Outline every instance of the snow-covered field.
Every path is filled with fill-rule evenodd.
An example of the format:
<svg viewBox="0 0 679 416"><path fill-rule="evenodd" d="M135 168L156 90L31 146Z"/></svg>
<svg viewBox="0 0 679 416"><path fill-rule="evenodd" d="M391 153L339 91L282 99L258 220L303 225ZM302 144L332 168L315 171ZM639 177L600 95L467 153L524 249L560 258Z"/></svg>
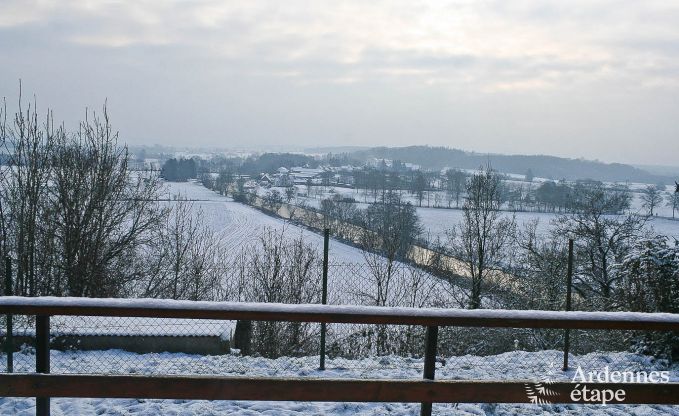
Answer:
<svg viewBox="0 0 679 416"><path fill-rule="evenodd" d="M166 184L165 197L172 200L178 195L194 200L194 209L202 211L202 220L217 233L225 250L236 254L249 245L255 245L265 229L285 230L287 238L297 238L302 235L305 242L314 246L321 252L323 245L323 237L317 234L282 219L269 216L255 209L218 194L195 182L170 182ZM330 266L328 275L329 303L356 303L358 299L367 294L373 295L377 287L361 249L331 239L329 250ZM425 276L427 285L422 282L421 286L442 286L443 282L438 278L422 272ZM449 286L432 291L440 297L445 297L451 288ZM403 270L408 266L398 263L397 267Z"/></svg>
<svg viewBox="0 0 679 416"><path fill-rule="evenodd" d="M194 202L194 208L202 210L202 218L220 237L225 247L235 251L248 244L256 242L264 229L268 227L278 230L285 228L289 236L297 238L301 233L306 241L322 249L323 237L281 219L270 217L255 209L218 194L194 182L167 182L166 187L166 192L170 199L179 194L186 198L198 200ZM329 255L333 263L359 263L364 261L361 251L356 248L334 241L330 245L330 251Z"/></svg>
<svg viewBox="0 0 679 416"><path fill-rule="evenodd" d="M447 237L446 232L462 221L462 211L458 209L448 209L444 193L440 192L437 205L444 208L433 208L435 197L430 195L430 201L423 200L423 206L416 209L423 228L423 237L433 241L438 238L445 243ZM297 196L295 201L302 202L308 206L318 208L322 199L331 197L335 194L356 199L358 207L362 209L366 207L373 201L373 196L360 190L338 187L326 187L325 192L321 192L321 188L316 187L312 193L313 197ZM657 216L649 219L648 226L653 228L656 233L679 238L679 215L677 220L671 219L672 209L664 202L656 208ZM519 227L538 218L538 232L545 233L549 231L551 227L550 222L558 215L551 213L527 212L516 212L515 216ZM629 184L632 195L631 212L646 213L642 206L641 191L647 184ZM417 206L418 202L414 196L404 191L402 195L403 199ZM269 191L265 188L260 188L257 193L262 197ZM306 194L306 187L297 186L297 193ZM279 191L284 196L285 188L274 188ZM665 191L668 193L674 190L667 186ZM513 215L508 210L507 215Z"/></svg>
<svg viewBox="0 0 679 416"><path fill-rule="evenodd" d="M464 211L456 209L417 208L417 212L423 228L423 236L428 238L433 241L438 237L444 242L446 241L446 232L462 221ZM517 225L520 227L536 219L539 219L538 228L538 233L547 233L551 228L551 222L556 216L556 214L549 213L518 212L513 215L515 215ZM653 227L654 232L669 236L679 238L679 221L666 218L654 217L649 219L646 227ZM512 215L509 211L506 215Z"/></svg>
<svg viewBox="0 0 679 416"><path fill-rule="evenodd" d="M318 357L268 359L228 355L218 356L204 356L180 354L135 354L114 350L109 351L67 352L51 351L52 373L165 374L206 374L290 377L421 379L423 363L421 359L386 356L353 361L331 359L327 361L328 371L317 371ZM419 415L419 404L383 403L310 403L288 402L214 401L120 399L80 399L58 398L52 400L52 415L252 415L323 415L328 414L351 415ZM562 356L560 351L527 352L515 351L495 356L483 357L468 356L447 358L444 366L438 365L436 379L503 379L540 381L544 379L570 381L575 371L562 372L558 367ZM438 404L434 406L434 415L544 415L557 413L567 415L679 415L679 407L642 405L638 406L528 405L498 404ZM606 354L591 354L570 359L574 369L580 364L585 371L600 371L607 365L613 369L632 371L660 369L645 357L628 353ZM0 398L0 415L34 415L34 400L29 398ZM16 362L33 363L34 355L17 354ZM679 369L675 366L670 373L670 381L679 382Z"/></svg>

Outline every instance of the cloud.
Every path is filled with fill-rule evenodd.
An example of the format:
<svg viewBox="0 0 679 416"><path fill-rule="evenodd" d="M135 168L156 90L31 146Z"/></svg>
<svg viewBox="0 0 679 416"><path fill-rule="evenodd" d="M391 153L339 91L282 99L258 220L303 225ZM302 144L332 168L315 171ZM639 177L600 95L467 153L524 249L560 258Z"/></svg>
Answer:
<svg viewBox="0 0 679 416"><path fill-rule="evenodd" d="M679 3L659 0L632 1L612 0L463 0L435 1L392 0L320 2L313 0L258 0L240 1L202 0L76 1L4 0L0 16L0 50L7 65L0 67L2 95L14 90L15 78L23 77L48 90L57 101L64 91L50 85L48 77L58 77L66 85L102 90L105 95L119 94L142 103L156 95L160 105L179 115L183 100L196 105L203 100L214 107L214 117L231 110L241 115L234 125L249 119L240 108L269 108L271 125L286 125L284 131L297 131L286 123L298 116L275 113L298 111L301 118L325 101L336 101L325 120L334 127L341 117L354 117L357 126L371 124L352 113L358 99L375 103L368 110L386 123L396 117L408 117L408 102L420 103L411 117L428 121L442 131L452 128L447 122L450 113L465 114L473 108L483 113L503 102L526 110L515 117L531 117L530 105L545 107L542 100L569 106L571 94L582 94L581 108L587 109L603 97L631 103L628 111L636 110L641 96L648 104L656 94L676 94L679 87ZM492 121L482 122L455 119L470 134L490 135ZM657 100L657 114L672 114L671 100ZM162 130L144 126L137 128L139 136ZM385 131L371 125L371 133L358 137L377 136ZM514 126L534 126L533 121L506 122ZM526 131L517 128L512 137L526 136ZM220 130L216 128L203 133L214 137ZM543 136L554 133L541 124ZM129 118L142 125L131 109ZM663 134L670 138L672 128L668 127ZM304 130L298 136L315 135ZM555 117L551 129L560 125Z"/></svg>
<svg viewBox="0 0 679 416"><path fill-rule="evenodd" d="M474 85L480 87L501 83L549 87L555 83L586 82L605 76L623 75L645 70L649 58L654 60L653 75L657 81L663 65L671 65L676 56L679 37L677 7L662 2L574 1L506 1L483 2L458 1L419 3L398 0L369 2L351 1L331 5L313 1L251 1L245 2L144 0L135 2L101 1L64 1L56 8L52 2L9 2L5 7L0 27L41 26L46 37L56 36L66 42L87 47L122 48L135 46L188 48L215 61L234 60L251 63L260 73L269 67L273 74L295 72L317 79L330 72L330 82L338 77L363 77L367 79L385 74L427 82L434 78L455 81L463 70L474 75ZM639 34L663 33L662 41L644 41ZM642 21L639 16L664 15L660 25L655 21ZM625 54L616 45L627 45ZM327 70L326 65L335 65L332 71Z"/></svg>

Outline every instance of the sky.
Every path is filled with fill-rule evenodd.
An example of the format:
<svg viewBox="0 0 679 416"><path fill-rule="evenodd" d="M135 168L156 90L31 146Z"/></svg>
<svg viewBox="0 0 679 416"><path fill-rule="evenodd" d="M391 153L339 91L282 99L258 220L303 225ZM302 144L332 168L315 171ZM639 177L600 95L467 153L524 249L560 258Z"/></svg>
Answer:
<svg viewBox="0 0 679 416"><path fill-rule="evenodd" d="M68 1L0 0L0 96L6 97L9 110L16 109L20 79L24 97L35 97L39 110L53 109L56 118L73 127L88 108L100 109L105 101L113 124L126 143L207 146L240 149L264 149L270 146L401 146L417 144L441 145L486 153L545 154L639 164L679 165L679 2L648 0L485 0L421 1L412 0L336 1L307 0L241 1L207 0Z"/></svg>

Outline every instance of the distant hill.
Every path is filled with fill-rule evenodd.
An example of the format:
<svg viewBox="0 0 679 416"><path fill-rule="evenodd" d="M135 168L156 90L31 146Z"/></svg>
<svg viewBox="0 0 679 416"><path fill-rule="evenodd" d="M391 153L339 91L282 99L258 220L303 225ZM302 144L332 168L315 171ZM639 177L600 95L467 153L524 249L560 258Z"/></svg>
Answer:
<svg viewBox="0 0 679 416"><path fill-rule="evenodd" d="M634 167L644 170L652 174L672 177L679 178L679 166L652 165L634 165Z"/></svg>
<svg viewBox="0 0 679 416"><path fill-rule="evenodd" d="M675 178L668 176L655 174L629 165L617 163L609 163L580 159L573 159L543 155L516 155L484 154L443 147L416 146L406 147L378 147L350 152L351 157L361 160L367 160L373 158L382 158L417 164L426 169L438 170L446 167L466 169L476 169L490 161L494 169L504 173L525 174L529 168L535 176L559 180L593 179L604 181L625 181L647 183L671 183Z"/></svg>
<svg viewBox="0 0 679 416"><path fill-rule="evenodd" d="M305 148L304 151L305 153L324 154L331 153L335 154L346 153L351 153L371 149L367 146L325 146L323 147L317 147Z"/></svg>

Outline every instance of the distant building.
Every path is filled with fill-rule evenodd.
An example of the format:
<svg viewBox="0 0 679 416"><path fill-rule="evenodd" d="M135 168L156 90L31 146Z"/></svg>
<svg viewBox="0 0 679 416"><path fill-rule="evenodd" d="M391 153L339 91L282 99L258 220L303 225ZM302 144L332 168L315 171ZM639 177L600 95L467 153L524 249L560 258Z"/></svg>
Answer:
<svg viewBox="0 0 679 416"><path fill-rule="evenodd" d="M260 186L265 187L271 187L275 183L274 179L268 174L264 173L258 177L257 182Z"/></svg>
<svg viewBox="0 0 679 416"><path fill-rule="evenodd" d="M416 164L410 163L395 162L392 160L388 159L372 158L367 161L365 165L372 167L383 170L394 170L398 171L403 169L408 170L414 171L421 170L421 166Z"/></svg>
<svg viewBox="0 0 679 416"><path fill-rule="evenodd" d="M291 179L294 184L302 185L306 185L309 180L310 180L312 184L321 184L321 175L325 170L318 168L298 167L294 167L289 170L289 175Z"/></svg>

